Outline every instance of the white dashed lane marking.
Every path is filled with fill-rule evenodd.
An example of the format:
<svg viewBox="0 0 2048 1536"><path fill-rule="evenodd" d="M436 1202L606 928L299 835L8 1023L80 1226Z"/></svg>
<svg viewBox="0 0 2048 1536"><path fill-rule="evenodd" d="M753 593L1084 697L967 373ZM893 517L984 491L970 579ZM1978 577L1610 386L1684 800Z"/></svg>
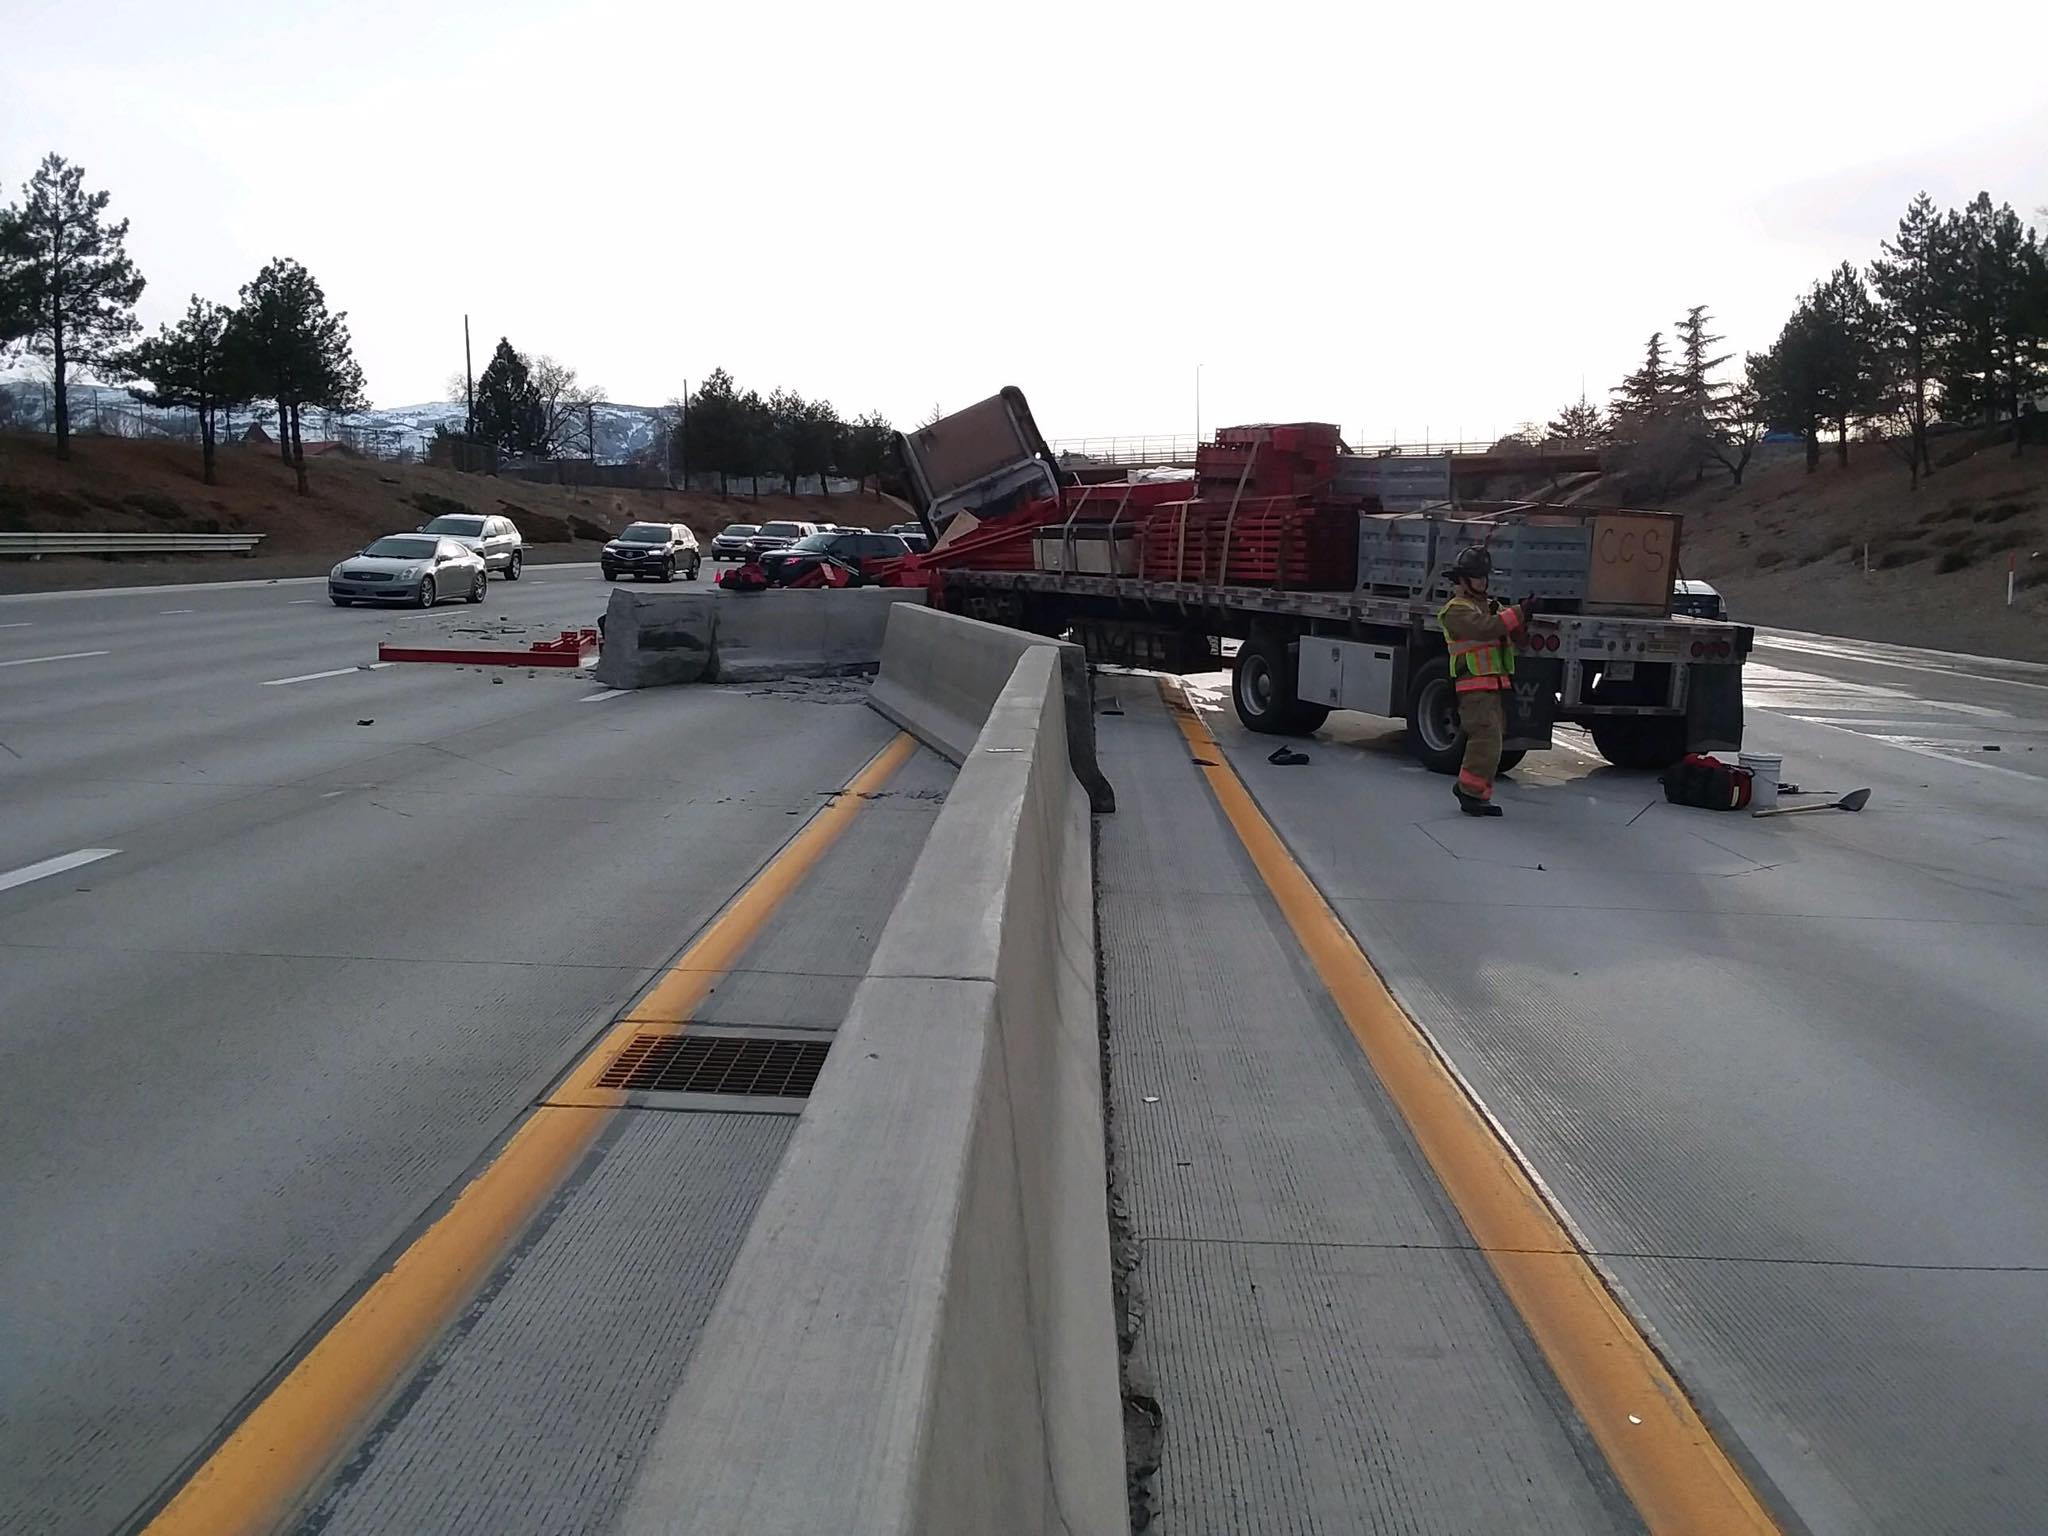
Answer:
<svg viewBox="0 0 2048 1536"><path fill-rule="evenodd" d="M347 675L364 671L385 669L396 664L389 662L378 662L364 665L347 667L264 681L261 686L281 686Z"/></svg>
<svg viewBox="0 0 2048 1536"><path fill-rule="evenodd" d="M65 653L46 656L23 658L0 662L0 667L13 667L44 663L104 656L111 654L107 649L75 653Z"/></svg>
<svg viewBox="0 0 2048 1536"><path fill-rule="evenodd" d="M0 892L73 869L116 855L121 850L108 848L86 848L31 864L0 875Z"/></svg>

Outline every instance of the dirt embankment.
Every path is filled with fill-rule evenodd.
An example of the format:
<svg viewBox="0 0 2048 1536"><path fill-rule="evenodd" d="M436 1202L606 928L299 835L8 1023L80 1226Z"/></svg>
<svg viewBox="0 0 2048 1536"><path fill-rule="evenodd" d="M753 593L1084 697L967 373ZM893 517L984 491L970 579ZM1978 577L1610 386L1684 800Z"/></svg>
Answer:
<svg viewBox="0 0 2048 1536"><path fill-rule="evenodd" d="M1709 581L1726 595L1734 621L2030 660L2048 660L2048 446L2032 446L2016 460L2010 445L1960 435L1936 440L1937 469L1914 490L1902 462L1881 444L1853 444L1849 466L1838 465L1831 444L1811 475L1799 447L1770 449L1735 488L1719 469L1663 505L1684 516L1681 575ZM1574 499L1598 506L1624 499L1608 476L1575 488ZM2013 569L2018 600L2005 606L2008 565Z"/></svg>
<svg viewBox="0 0 2048 1536"><path fill-rule="evenodd" d="M1838 466L1831 449L1811 476L1797 452L1754 467L1740 488L1710 483L1670 503L1685 516L1684 574L1710 581L1724 592L1738 621L2025 659L2048 660L2048 450L2036 448L2016 460L2007 444L1993 444L1936 471L1914 491L1901 463L1881 446L1855 444L1849 466ZM2014 567L2018 601L2008 609L2005 602L2008 566Z"/></svg>
<svg viewBox="0 0 2048 1536"><path fill-rule="evenodd" d="M634 520L684 521L705 541L728 523L796 519L883 527L903 519L900 505L877 495L817 497L748 496L543 485L328 453L308 461L309 496L295 495L292 472L273 448L237 444L220 448L215 487L202 484L198 452L188 445L91 437L74 438L70 462L58 461L46 436L0 433L0 531L260 532L266 535L256 557L73 558L0 561L0 592L318 574L380 534L413 529L433 515L462 511L507 514L523 531L530 561L593 559L601 542Z"/></svg>

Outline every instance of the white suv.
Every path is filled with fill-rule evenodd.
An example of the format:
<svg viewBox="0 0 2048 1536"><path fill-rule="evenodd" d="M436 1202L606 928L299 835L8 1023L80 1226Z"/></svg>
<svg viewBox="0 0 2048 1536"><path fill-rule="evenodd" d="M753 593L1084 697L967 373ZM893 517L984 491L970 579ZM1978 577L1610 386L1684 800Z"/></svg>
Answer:
<svg viewBox="0 0 2048 1536"><path fill-rule="evenodd" d="M445 514L434 518L418 530L458 542L483 557L487 571L499 571L509 580L518 581L523 567L523 537L509 518L499 515L465 514Z"/></svg>

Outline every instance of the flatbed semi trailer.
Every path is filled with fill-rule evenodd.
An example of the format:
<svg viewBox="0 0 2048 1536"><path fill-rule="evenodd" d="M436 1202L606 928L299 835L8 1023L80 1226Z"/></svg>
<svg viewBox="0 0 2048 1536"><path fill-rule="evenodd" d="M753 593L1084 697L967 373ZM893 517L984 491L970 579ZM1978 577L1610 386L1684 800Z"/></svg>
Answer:
<svg viewBox="0 0 2048 1536"><path fill-rule="evenodd" d="M1290 591L1063 572L948 569L941 574L940 602L953 611L1043 634L1071 636L1098 662L1189 672L1230 667L1236 715L1249 730L1280 735L1312 734L1335 708L1405 720L1410 753L1437 772L1455 772L1464 747L1445 649L1433 601L1358 593ZM1557 722L1584 725L1602 756L1620 768L1661 768L1689 751L1737 751L1743 731L1742 668L1754 640L1750 627L1678 617L1655 619L1582 614L1538 615L1518 651L1504 747L1511 755L1550 748ZM1234 659L1224 656L1225 639L1239 641Z"/></svg>
<svg viewBox="0 0 2048 1536"><path fill-rule="evenodd" d="M935 548L921 565L935 604L973 617L1080 642L1094 661L1185 672L1231 669L1234 710L1248 730L1279 735L1310 734L1338 709L1405 721L1410 752L1437 772L1455 772L1464 747L1446 649L1436 618L1447 591L1442 574L1462 545L1483 542L1495 556L1496 592L1506 600L1533 593L1543 605L1518 644L1505 741L1507 761L1551 746L1558 722L1585 726L1602 756L1621 768L1661 768L1690 751L1737 751L1743 734L1742 669L1754 642L1751 628L1671 614L1681 521L1668 513L1526 504L1491 510L1451 506L1400 515L1387 510L1415 477L1401 459L1345 452L1335 429L1319 424L1226 428L1199 449L1198 478L1179 492L1154 483L1079 487L1040 433L1021 392L1011 388L896 439L903 469Z"/></svg>

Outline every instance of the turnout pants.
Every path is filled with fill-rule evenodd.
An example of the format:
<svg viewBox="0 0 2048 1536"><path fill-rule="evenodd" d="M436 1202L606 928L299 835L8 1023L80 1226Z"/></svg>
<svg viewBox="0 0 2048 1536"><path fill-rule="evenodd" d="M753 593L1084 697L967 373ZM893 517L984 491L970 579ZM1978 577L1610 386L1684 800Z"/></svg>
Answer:
<svg viewBox="0 0 2048 1536"><path fill-rule="evenodd" d="M1501 693L1496 690L1471 690L1458 694L1460 720L1466 736L1466 746L1457 783L1457 791L1483 801L1490 800L1504 740L1505 712Z"/></svg>

